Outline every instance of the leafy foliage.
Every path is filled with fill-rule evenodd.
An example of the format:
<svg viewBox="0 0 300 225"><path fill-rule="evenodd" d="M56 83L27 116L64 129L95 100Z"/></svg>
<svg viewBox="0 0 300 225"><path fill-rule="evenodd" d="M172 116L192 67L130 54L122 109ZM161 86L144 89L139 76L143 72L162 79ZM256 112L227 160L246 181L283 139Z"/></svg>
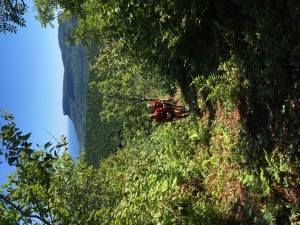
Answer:
<svg viewBox="0 0 300 225"><path fill-rule="evenodd" d="M27 11L27 5L23 0L17 1L19 0L2 0L0 3L0 33L4 33L8 32L13 33L17 33L17 25L21 27L25 27L25 20L23 16Z"/></svg>
<svg viewBox="0 0 300 225"><path fill-rule="evenodd" d="M221 217L213 203L207 200L208 198L203 188L203 178L193 158L194 153L189 140L185 135L189 125L193 124L191 120L183 124L178 121L176 124L166 124L166 126L161 126L147 139L143 138L135 140L133 144L124 148L100 163L99 173L101 176L101 183L105 184L104 192L107 197L106 207L102 214L105 224L112 220L117 224L127 224L136 223L155 224L160 223L164 224L173 223L200 223L205 221L212 224L217 221Z"/></svg>
<svg viewBox="0 0 300 225"><path fill-rule="evenodd" d="M91 126L99 113L102 119L110 119L121 133L115 132L117 139L104 149L104 141L91 152L88 148L86 155L91 158L98 154L103 157L97 169L88 166L82 160L77 164L71 163L66 155L54 160L49 169L42 167L43 175L29 188L25 186L26 193L45 186L49 180L43 176L51 173L50 185L51 196L46 192L36 192L36 198L42 203L36 204L32 195L28 195L32 205L26 206L19 191L24 174L22 168L17 171L21 179L12 178L10 188L17 187L16 191L9 192L8 200L16 198L19 205L29 210L31 214L22 214L24 220L34 214L49 222L64 221L71 223L85 223L81 218L92 224L243 224L299 224L299 124L299 14L298 1L209 1L134 1L130 0L116 1L91 1L81 4L85 17L80 18L78 28L72 31L73 38L81 40L89 50L92 71L88 110L91 119L87 128L90 134L95 133L91 143L98 137L98 130ZM202 114L167 124L150 124L140 115L146 115L145 104L131 103L119 100L116 96L141 95L145 92L156 97L176 92L177 87L182 90L183 98L196 113L200 105ZM22 158L25 165L30 164L36 173L41 172L38 161L48 156L41 152L32 152L33 162ZM15 218L21 213L15 208L7 208L7 201L0 209ZM7 133L9 141L17 132L13 126L7 126L3 135ZM17 160L24 154L6 155L13 158L9 162L18 166ZM108 158L105 149L109 155L121 138L123 143L117 151ZM45 211L39 209L39 204L51 212L48 218ZM21 143L27 139L19 133ZM56 207L62 202L66 207ZM48 207L49 198L52 205ZM100 108L98 100L103 104ZM52 196L58 196L54 201Z"/></svg>
<svg viewBox="0 0 300 225"><path fill-rule="evenodd" d="M13 117L9 114L5 113L2 118L8 122L2 126L0 135L2 142L2 146L1 153L5 153L5 157L8 164L15 167L15 172L7 177L7 183L1 186L0 197L0 220L1 224L12 224L16 222L22 222L26 224L99 224L99 219L96 214L97 210L100 206L100 195L96 193L101 189L95 178L96 172L93 168L80 159L75 163L66 151L66 141L64 137L61 142L54 146L49 142L42 146L40 150L34 150L28 141L30 134L23 135L12 121ZM62 147L64 151L58 154Z"/></svg>
<svg viewBox="0 0 300 225"><path fill-rule="evenodd" d="M299 177L298 170L299 141L298 106L299 93L297 79L298 42L299 10L295 1L277 1L272 5L268 2L255 1L247 2L239 1L187 2L168 1L168 3L157 1L143 2L142 1L91 1L85 4L87 15L86 20L81 20L78 28L74 33L76 37L83 40L87 46L94 41L102 43L94 68L101 80L93 84L104 94L104 105L110 114L122 118L129 117L135 113L123 114L126 110L119 110L120 104L106 97L109 93L125 95L127 90L137 94L139 85L128 83L133 76L135 82L141 81L143 89L150 93L154 93L148 87L152 79L160 83L169 79L174 88L174 80L181 89L186 100L194 110L199 105L204 115L196 125L189 126L190 141L197 143L197 147L186 144L195 154L190 162L198 162L198 178L189 178L203 180L205 192L210 200L203 201L217 207L215 218L220 221L264 224L294 222L298 220L297 194ZM153 223L155 216L136 212L145 212L142 199L150 195L149 188L131 196L131 201L140 203L129 205L137 207L136 211L127 209L130 202L129 197L120 197L120 201L127 206L118 210L121 219L119 223L135 218ZM126 144L123 151L130 148L142 150L141 143L147 143L149 152L151 148L149 142L159 129L161 136L165 133L158 127L151 127L146 135L136 126L136 132ZM155 142L157 146L172 146L183 140L168 144L166 139ZM124 171L136 171L143 166L133 160L137 167L129 165ZM170 185L173 181L165 177L157 182L161 186ZM163 209L174 209L169 201L162 197L165 201ZM132 183L136 190L147 185L134 186L143 176ZM166 221L177 220L168 213ZM154 160L148 167L161 164ZM227 214L222 218L218 217L220 211ZM193 212L189 218L198 217ZM117 185L118 181L112 181L112 185ZM139 147L135 147L135 142L139 142ZM167 160L166 166L173 163ZM121 160L119 165L127 164ZM173 147L169 147L170 151L175 151ZM150 177L151 172L144 172ZM159 152L154 156L159 158Z"/></svg>
<svg viewBox="0 0 300 225"><path fill-rule="evenodd" d="M116 151L118 147L121 147L122 143L122 121L120 120L113 119L109 121L105 120L102 120L99 113L103 110L102 103L102 95L99 93L97 88L91 86L88 90L86 111L87 117L86 123L85 138L85 151L86 153L85 158L88 163L93 165L98 168L100 159L107 157ZM92 75L95 75L91 73L89 75L89 81L95 81L96 78Z"/></svg>
<svg viewBox="0 0 300 225"><path fill-rule="evenodd" d="M57 17L61 22L65 22L62 18L66 19L72 17L69 15L75 15L78 17L84 17L84 12L82 9L82 4L86 1L84 0L73 0L75 1L59 0L54 1L52 0L34 0L35 8L38 14L35 18L35 19L39 21L44 28L48 25L52 26L50 27L54 27L53 22Z"/></svg>

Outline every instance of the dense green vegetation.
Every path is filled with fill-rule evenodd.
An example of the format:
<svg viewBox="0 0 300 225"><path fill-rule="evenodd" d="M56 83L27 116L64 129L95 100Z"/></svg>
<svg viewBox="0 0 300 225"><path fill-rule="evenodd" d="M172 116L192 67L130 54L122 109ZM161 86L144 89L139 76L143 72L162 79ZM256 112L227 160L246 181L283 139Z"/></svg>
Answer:
<svg viewBox="0 0 300 225"><path fill-rule="evenodd" d="M129 71L126 75L117 72L106 74L99 76L98 68L94 66L93 59L98 58L100 48L93 45L87 51L91 67L89 75L89 87L87 97L87 113L85 143L86 161L98 167L100 159L102 159L117 151L117 149L123 146L130 139L136 136L136 131L149 130L148 113L146 109L147 102L138 99L149 96L153 98L158 98L164 95L172 94L171 88L169 83L164 85L158 83L156 79L139 76ZM133 69L138 70L138 68Z"/></svg>
<svg viewBox="0 0 300 225"><path fill-rule="evenodd" d="M193 0L181 1L97 0L80 3L79 26L70 33L70 40L82 41L88 51L91 74L87 112L89 143L96 142L92 152L88 147L82 157L95 167L90 167L81 159L77 164L70 162L71 167L64 166L65 156L56 158L50 168L64 168L65 174L59 170L51 174L50 187L61 175L66 183L57 187L69 194L61 195L57 192L51 192L58 203L71 201L66 211L57 211L53 204L47 207L49 214L42 213L49 224L67 224L72 220L76 224L298 224L300 220L299 197L299 149L300 49L299 37L300 19L299 6L296 0L280 1L199 1ZM175 95L179 102L188 104L194 114L186 119L164 124L152 124L148 122L145 102L127 101L123 96L145 96L154 98ZM97 120L102 121L105 127L116 128L108 145L91 124ZM7 197L24 204L26 197L18 195L19 191L10 191ZM2 204L1 210L10 215L20 215L20 211ZM11 184L21 181L24 174L20 173L11 178ZM98 156L102 158L99 165L90 158ZM34 195L36 190L31 188L28 196ZM10 185L11 190L18 189L19 185ZM44 193L40 199L52 199ZM73 192L77 187L79 191L78 196ZM29 217L26 210L21 216ZM22 184L26 185L31 181L27 179ZM83 222L78 215L88 219ZM5 129L2 138L8 133ZM87 190L81 191L85 184Z"/></svg>
<svg viewBox="0 0 300 225"><path fill-rule="evenodd" d="M87 118L86 120L85 143L85 152L86 150L85 158L88 163L98 167L100 159L108 156L116 151L118 147L121 147L122 143L122 128L121 121L112 120L110 121L102 121L99 113L102 111L102 96L99 91L91 86L88 90L87 95L87 99L86 114ZM90 81L96 81L97 79L94 74L90 73L89 78Z"/></svg>
<svg viewBox="0 0 300 225"><path fill-rule="evenodd" d="M96 63L93 63L93 70L103 80L93 83L103 96L103 111L99 110L102 117L130 123L135 125L123 131L124 145L118 152L100 164L100 171L105 170L109 177L110 190L115 190L111 198L119 194L119 202L111 208L119 214L109 219L123 223L168 223L172 221L205 224L201 220L211 218L210 224L225 223L290 224L299 220L298 196L299 118L299 36L299 9L294 1L277 1L272 3L259 1L199 2L194 1L161 3L153 1L145 3L137 1L111 1L86 4L87 16L73 33L75 37L83 39L86 46L93 46L94 42L102 43ZM108 97L137 95L160 96L170 95L178 87L182 93L182 100L189 104L196 117L161 126L148 125L145 119L146 113L139 110L144 107L133 103L133 110L128 109L128 104ZM215 213L208 215L204 213L212 209ZM135 122L142 117L144 122ZM129 183L128 187L124 188L124 184ZM156 84L167 84L160 87ZM132 181L127 177L134 177Z"/></svg>
<svg viewBox="0 0 300 225"><path fill-rule="evenodd" d="M2 147L0 150L0 154L5 156L6 162L0 161L15 167L15 172L7 177L8 181L5 185L1 184L0 197L0 221L2 225L19 224L41 224L100 224L99 220L93 220L89 223L91 213L99 207L99 198L91 193L100 190L94 182L95 173L92 167L87 165L80 160L75 164L66 150L66 141L63 137L61 142L54 145L49 142L44 145L36 145L38 149L34 149L32 143L29 142L30 134L24 134L18 129L13 121L12 115L1 111L1 130L0 134Z"/></svg>

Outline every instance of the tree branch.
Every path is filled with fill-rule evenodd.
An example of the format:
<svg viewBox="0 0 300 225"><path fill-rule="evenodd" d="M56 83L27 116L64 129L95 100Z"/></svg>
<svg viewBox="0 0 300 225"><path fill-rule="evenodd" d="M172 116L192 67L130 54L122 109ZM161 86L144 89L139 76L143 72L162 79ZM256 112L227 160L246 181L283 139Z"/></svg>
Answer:
<svg viewBox="0 0 300 225"><path fill-rule="evenodd" d="M38 219L48 225L53 225L47 221L47 220L37 215L29 214L25 212L18 206L4 196L5 195L0 194L0 199L1 199L6 203L11 206L20 213L25 216L30 218L34 218Z"/></svg>
<svg viewBox="0 0 300 225"><path fill-rule="evenodd" d="M52 224L48 222L45 218L40 208L38 201L33 192L31 188L30 190L30 193L36 205L40 215L41 215L42 221L46 223L47 224ZM30 182L27 175L27 172L22 164L23 163L18 164L20 165L20 167L23 171L25 175L25 178L28 184L30 184Z"/></svg>

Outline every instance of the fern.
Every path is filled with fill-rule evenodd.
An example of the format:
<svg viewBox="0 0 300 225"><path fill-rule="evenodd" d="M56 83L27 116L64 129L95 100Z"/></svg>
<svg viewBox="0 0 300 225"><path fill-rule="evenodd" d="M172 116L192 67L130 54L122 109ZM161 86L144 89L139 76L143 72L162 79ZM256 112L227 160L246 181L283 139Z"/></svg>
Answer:
<svg viewBox="0 0 300 225"><path fill-rule="evenodd" d="M230 75L231 74L223 73L211 73L209 76L201 75L197 77L193 80L193 84L198 88L198 92L204 92L208 93L206 97L205 101L210 101L214 102L218 100L224 103L227 102L231 102L235 101L234 97L235 85L233 80Z"/></svg>

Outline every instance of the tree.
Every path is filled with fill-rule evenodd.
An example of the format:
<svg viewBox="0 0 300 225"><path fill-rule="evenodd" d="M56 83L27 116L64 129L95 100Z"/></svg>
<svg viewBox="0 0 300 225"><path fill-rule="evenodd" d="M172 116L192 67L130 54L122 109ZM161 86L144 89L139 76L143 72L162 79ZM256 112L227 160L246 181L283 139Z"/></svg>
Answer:
<svg viewBox="0 0 300 225"><path fill-rule="evenodd" d="M1 116L5 124L1 128L0 136L2 147L0 151L0 154L5 156L7 163L11 166L15 166L16 172L8 177L8 183L2 186L0 197L0 206L5 218L0 217L1 220L22 221L29 221L32 219L37 219L46 224L50 224L47 219L48 216L47 209L40 201L40 197L36 190L39 190L41 186L49 187L50 174L52 173L53 162L58 158L57 152L61 147L65 146L65 143L58 143L55 147L49 148L53 145L49 142L43 146L45 151L40 150L36 151L31 148L32 144L28 140L30 136L30 133L23 135L21 131L17 128L15 123L13 122L14 118L10 113L4 112Z"/></svg>
<svg viewBox="0 0 300 225"><path fill-rule="evenodd" d="M17 1L19 0L1 0L0 5L0 34L2 31L5 35L6 32L15 33L17 33L17 26L24 27L26 26L25 23L26 22L23 16L27 11L28 6L27 5L23 0Z"/></svg>
<svg viewBox="0 0 300 225"><path fill-rule="evenodd" d="M4 155L8 164L15 167L15 172L8 176L8 182L1 187L0 192L0 224L13 224L17 222L23 222L27 224L98 224L96 213L100 206L100 195L95 194L99 191L100 187L95 181L94 177L96 173L91 166L88 166L84 161L79 159L78 163L74 162L66 151L66 142L64 137L61 142L54 146L49 142L42 146L38 146L39 150L32 149L32 144L28 142L30 134L22 135L22 132L18 129L13 121L13 116L8 113L3 113L2 118L5 124L1 126L0 137L2 146L0 153ZM61 149L65 149L61 155L58 154Z"/></svg>
<svg viewBox="0 0 300 225"><path fill-rule="evenodd" d="M45 27L49 24L52 28L54 26L53 21L57 18L68 18L67 14L68 15L72 15L77 17L78 18L84 18L85 14L84 9L83 11L82 6L86 0L74 0L76 1L60 0L55 1L53 0L34 0L35 8L38 14L35 18L37 20L41 23L43 27Z"/></svg>

